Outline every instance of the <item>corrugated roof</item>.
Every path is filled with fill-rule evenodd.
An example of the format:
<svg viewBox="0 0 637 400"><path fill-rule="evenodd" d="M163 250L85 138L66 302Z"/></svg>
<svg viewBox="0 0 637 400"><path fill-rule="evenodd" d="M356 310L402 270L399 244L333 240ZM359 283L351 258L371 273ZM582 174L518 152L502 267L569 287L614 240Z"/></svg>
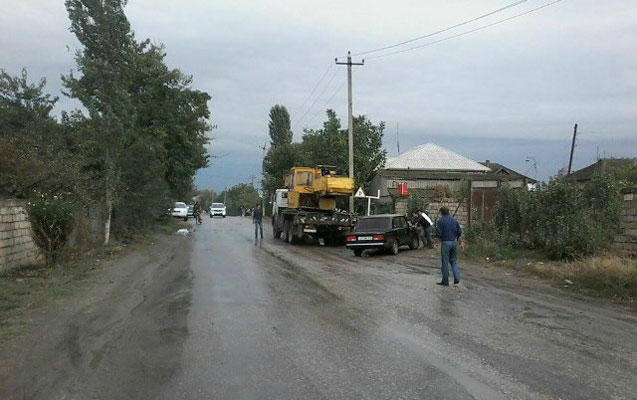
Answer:
<svg viewBox="0 0 637 400"><path fill-rule="evenodd" d="M427 143L408 151L392 159L387 161L385 169L396 170L408 170L449 171L480 172L492 172L489 168L477 162L467 158L433 143Z"/></svg>

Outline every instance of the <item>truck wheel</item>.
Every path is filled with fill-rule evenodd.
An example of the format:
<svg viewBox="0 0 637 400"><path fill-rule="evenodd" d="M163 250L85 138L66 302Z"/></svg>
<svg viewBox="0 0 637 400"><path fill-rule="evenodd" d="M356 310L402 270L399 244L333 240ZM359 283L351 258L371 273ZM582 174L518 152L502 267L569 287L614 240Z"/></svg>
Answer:
<svg viewBox="0 0 637 400"><path fill-rule="evenodd" d="M399 246L398 241L394 238L395 239L391 239L390 247L389 249L389 253L393 255L397 255L399 251Z"/></svg>
<svg viewBox="0 0 637 400"><path fill-rule="evenodd" d="M414 250L419 248L420 243L418 238L415 234L410 244L409 245L410 250Z"/></svg>
<svg viewBox="0 0 637 400"><path fill-rule="evenodd" d="M275 239L279 239L281 236L281 231L277 230L277 228L275 227L273 227L273 235Z"/></svg>
<svg viewBox="0 0 637 400"><path fill-rule="evenodd" d="M361 249L357 249L353 251L355 256L357 257L361 257L362 255L363 250Z"/></svg>

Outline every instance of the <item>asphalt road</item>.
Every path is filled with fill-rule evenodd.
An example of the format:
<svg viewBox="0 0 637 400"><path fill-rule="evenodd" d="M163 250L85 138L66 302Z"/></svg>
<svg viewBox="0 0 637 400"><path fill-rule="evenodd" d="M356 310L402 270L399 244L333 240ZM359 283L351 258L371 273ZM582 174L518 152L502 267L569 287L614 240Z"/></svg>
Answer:
<svg viewBox="0 0 637 400"><path fill-rule="evenodd" d="M268 226L265 240L254 245L251 221L243 218L206 219L189 238L181 238L128 262L126 282L77 308L69 307L68 318L57 322L62 338L45 340L24 354L26 361L13 368L14 377L2 380L1 398L74 399L581 399L637 399L637 317L613 305L566 294L528 277L519 277L499 269L461 263L462 283L459 287L438 287L437 255L428 250L402 250L398 256L372 255L357 259L346 249L312 245L292 246L273 239Z"/></svg>

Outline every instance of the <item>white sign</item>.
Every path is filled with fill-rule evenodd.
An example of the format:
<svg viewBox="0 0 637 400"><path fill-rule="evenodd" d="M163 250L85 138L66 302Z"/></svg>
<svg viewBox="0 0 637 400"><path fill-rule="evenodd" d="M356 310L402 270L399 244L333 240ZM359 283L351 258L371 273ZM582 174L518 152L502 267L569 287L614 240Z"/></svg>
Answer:
<svg viewBox="0 0 637 400"><path fill-rule="evenodd" d="M359 198L365 198L366 196L361 186L356 193L354 197Z"/></svg>

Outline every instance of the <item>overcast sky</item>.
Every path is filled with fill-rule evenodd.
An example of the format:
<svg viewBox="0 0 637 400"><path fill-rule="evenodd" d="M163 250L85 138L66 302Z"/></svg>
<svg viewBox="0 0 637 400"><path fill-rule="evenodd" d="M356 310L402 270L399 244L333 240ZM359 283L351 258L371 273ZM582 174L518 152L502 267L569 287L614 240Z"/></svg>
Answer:
<svg viewBox="0 0 637 400"><path fill-rule="evenodd" d="M388 124L384 142L390 156L396 154L396 129L398 124L401 151L431 141L473 159L499 162L524 173L529 169L527 155L537 159L537 178L545 179L567 163L573 125L578 122L580 131L574 164L577 169L594 162L597 156L637 156L637 0L563 0L555 5L465 36L389 57L371 59L369 53L365 65L354 69L354 112ZM222 189L260 174L261 152L258 146L268 141L267 128L269 107L283 103L293 115L294 140L300 140L303 128L320 128L326 106L335 109L346 126L346 68L333 65L334 57L381 47L433 32L508 5L515 0L364 0L314 1L130 0L126 11L138 39L148 38L166 44L169 65L194 76L194 86L211 94L212 123L217 125L209 152L217 157L211 167L197 173L198 187ZM4 1L0 18L0 67L15 75L25 66L33 79L46 76L49 91L61 97L57 111L78 107L77 103L61 95L60 75L74 68L73 54L78 44L71 34L63 0L30 0ZM552 0L529 0L523 4L468 25L405 46L415 46L471 30L545 4ZM326 76L312 96L307 98L321 77Z"/></svg>

